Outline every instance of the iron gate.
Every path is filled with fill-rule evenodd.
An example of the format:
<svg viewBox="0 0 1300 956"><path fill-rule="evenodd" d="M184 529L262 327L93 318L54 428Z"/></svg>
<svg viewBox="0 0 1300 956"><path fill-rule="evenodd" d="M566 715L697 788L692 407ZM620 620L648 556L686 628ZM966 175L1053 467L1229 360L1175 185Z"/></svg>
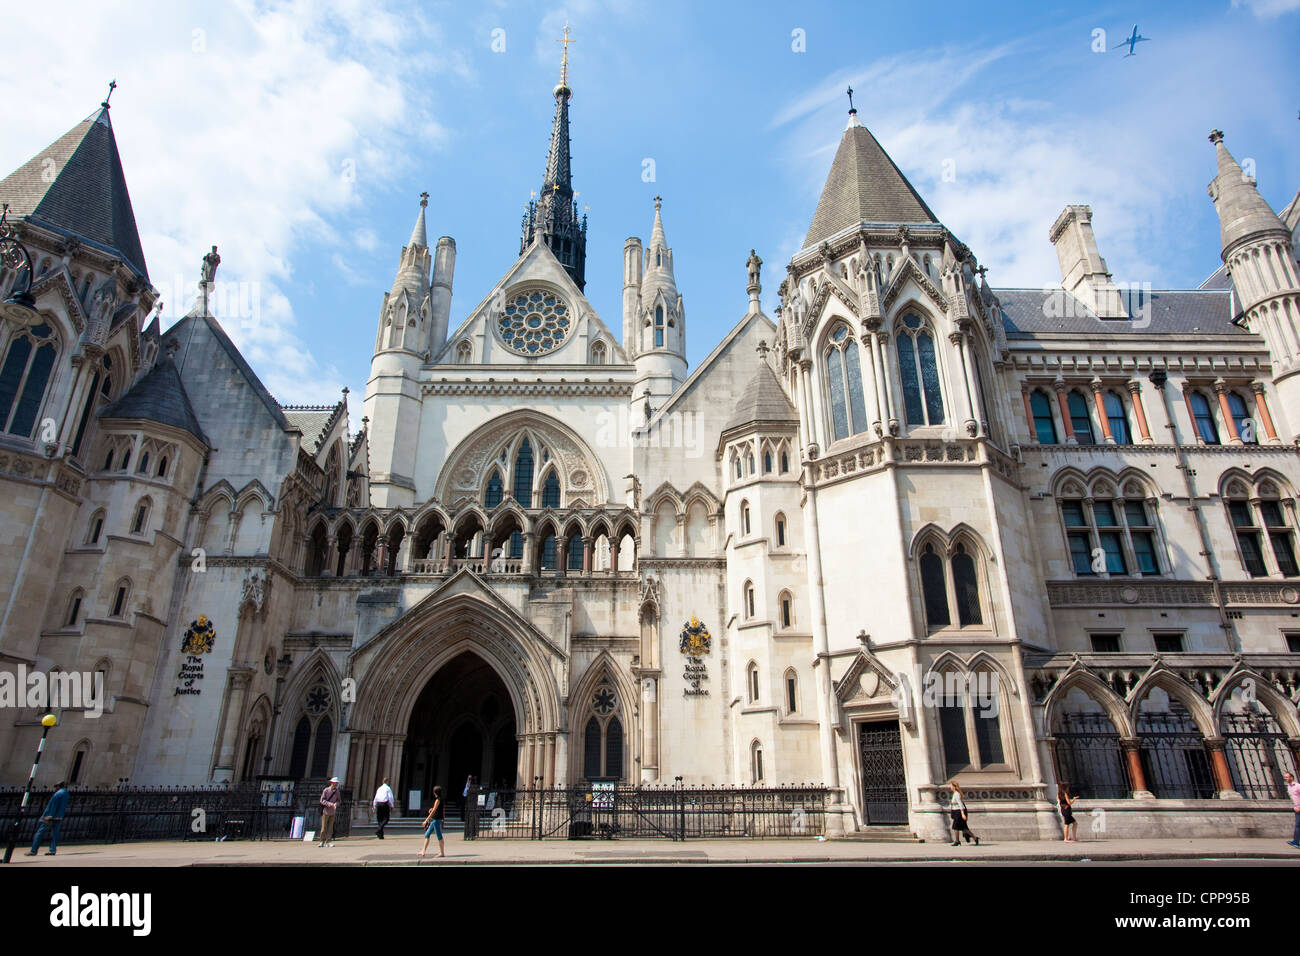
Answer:
<svg viewBox="0 0 1300 956"><path fill-rule="evenodd" d="M1060 729L1053 732L1057 780L1067 785L1072 796L1090 799L1117 799L1130 797L1130 788L1118 736L1112 723L1105 715L1092 713L1065 713L1060 716Z"/></svg>
<svg viewBox="0 0 1300 956"><path fill-rule="evenodd" d="M1225 743L1225 752L1235 790L1244 797L1254 799L1285 798L1289 796L1282 778L1283 773L1295 773L1294 759L1286 736L1270 713L1249 714L1223 714L1220 724Z"/></svg>
<svg viewBox="0 0 1300 956"><path fill-rule="evenodd" d="M900 730L897 721L862 723L859 729L859 743L862 768L863 812L868 825L895 825L908 823L908 804Z"/></svg>
<svg viewBox="0 0 1300 956"><path fill-rule="evenodd" d="M1168 712L1144 713L1139 716L1137 729L1141 745L1141 760L1148 789L1156 798L1208 799L1215 796L1216 792L1202 735L1191 715L1171 700L1171 708Z"/></svg>

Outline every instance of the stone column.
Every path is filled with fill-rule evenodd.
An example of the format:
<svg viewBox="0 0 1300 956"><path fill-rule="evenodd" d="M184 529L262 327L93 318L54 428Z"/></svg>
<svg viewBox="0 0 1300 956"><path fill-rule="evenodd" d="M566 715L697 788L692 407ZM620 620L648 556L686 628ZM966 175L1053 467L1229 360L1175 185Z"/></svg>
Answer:
<svg viewBox="0 0 1300 956"><path fill-rule="evenodd" d="M1142 443L1147 444L1153 443L1150 433L1141 396L1141 386L1139 381L1133 380L1126 383L1131 395L1131 399Z"/></svg>
<svg viewBox="0 0 1300 956"><path fill-rule="evenodd" d="M1252 386L1252 390L1256 397L1256 408L1269 443L1280 443L1278 439L1266 400L1264 384L1256 381Z"/></svg>
<svg viewBox="0 0 1300 956"><path fill-rule="evenodd" d="M1210 758L1210 763L1219 799L1242 799L1242 794L1236 791L1226 759L1226 741L1223 737L1205 738L1205 746Z"/></svg>
<svg viewBox="0 0 1300 956"><path fill-rule="evenodd" d="M1057 394L1059 408L1063 422L1063 426L1066 443L1077 444L1077 439L1074 432L1072 421L1068 404L1067 387L1064 382L1058 381L1052 384Z"/></svg>
<svg viewBox="0 0 1300 956"><path fill-rule="evenodd" d="M1120 741L1129 775L1132 788L1132 796L1136 799L1153 799L1154 795L1148 790L1140 758L1140 741L1135 738L1127 738Z"/></svg>
<svg viewBox="0 0 1300 956"><path fill-rule="evenodd" d="M376 556L375 573L379 575L385 574L387 570L387 537L381 536L378 540L376 548Z"/></svg>
<svg viewBox="0 0 1300 956"><path fill-rule="evenodd" d="M949 334L948 339L958 353L958 361L962 376L962 395L967 413L965 425L968 433L971 437L975 437L979 431L979 422L972 392L971 377L967 352L964 341L965 337L964 331L958 330Z"/></svg>
<svg viewBox="0 0 1300 956"><path fill-rule="evenodd" d="M888 432L895 435L899 428L898 412L892 386L892 378L888 370L888 362L886 357L889 333L882 330L875 337L878 349L882 381L888 415Z"/></svg>
<svg viewBox="0 0 1300 956"><path fill-rule="evenodd" d="M1094 397L1094 402L1105 441L1112 444L1117 442L1111 430L1103 395L1103 383L1098 379L1093 379L1090 384Z"/></svg>
<svg viewBox="0 0 1300 956"><path fill-rule="evenodd" d="M883 388L882 371L879 352L878 335L882 322L878 319L867 319L865 324L869 332L868 349L868 360L872 368L873 388L873 396L875 409L874 430L878 436L883 434L888 417Z"/></svg>
<svg viewBox="0 0 1300 956"><path fill-rule="evenodd" d="M394 573L399 573L403 571L407 568L410 549L411 534L404 534L399 545L394 566Z"/></svg>
<svg viewBox="0 0 1300 956"><path fill-rule="evenodd" d="M552 732L545 735L545 765L543 786L548 787L555 786L556 735Z"/></svg>
<svg viewBox="0 0 1300 956"><path fill-rule="evenodd" d="M1226 428L1228 432L1230 444L1243 444L1237 430L1236 423L1227 400L1227 384L1221 379L1214 382L1214 389L1217 395L1218 403L1223 416Z"/></svg>
<svg viewBox="0 0 1300 956"><path fill-rule="evenodd" d="M806 443L803 458L816 457L818 446L813 421L813 414L808 372L811 364L806 358L799 362L800 396L802 400L802 410L803 418L806 424Z"/></svg>
<svg viewBox="0 0 1300 956"><path fill-rule="evenodd" d="M677 556L681 557L686 556L686 537L685 533L686 513L676 515L675 523L676 525L674 533L674 545Z"/></svg>
<svg viewBox="0 0 1300 956"><path fill-rule="evenodd" d="M592 570L592 540L590 536L586 536L582 538L583 544L583 559L582 574L589 575Z"/></svg>
<svg viewBox="0 0 1300 956"><path fill-rule="evenodd" d="M533 574L536 564L535 545L536 532L529 530L523 533L523 544L522 573L527 574Z"/></svg>
<svg viewBox="0 0 1300 956"><path fill-rule="evenodd" d="M567 536L556 536L556 577L561 578L566 576L568 559L568 542L569 540Z"/></svg>

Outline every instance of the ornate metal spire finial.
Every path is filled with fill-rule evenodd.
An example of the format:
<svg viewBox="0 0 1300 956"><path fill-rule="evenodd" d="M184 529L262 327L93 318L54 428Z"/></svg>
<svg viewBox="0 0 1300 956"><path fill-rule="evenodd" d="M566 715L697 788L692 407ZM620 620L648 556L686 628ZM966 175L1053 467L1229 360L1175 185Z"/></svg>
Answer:
<svg viewBox="0 0 1300 956"><path fill-rule="evenodd" d="M115 79L110 81L108 93L105 99L101 104L101 107L105 109L109 109L110 105L109 101L117 85Z"/></svg>
<svg viewBox="0 0 1300 956"><path fill-rule="evenodd" d="M562 37L555 41L563 43L562 63L560 79L560 86L567 88L567 71L568 57L567 52L568 46L573 40L570 34L570 29L566 20Z"/></svg>
<svg viewBox="0 0 1300 956"><path fill-rule="evenodd" d="M660 210L662 202L662 197L656 194L653 198L656 210Z"/></svg>
<svg viewBox="0 0 1300 956"><path fill-rule="evenodd" d="M420 203L421 207L427 207L430 194L427 191L420 194L421 198L421 202Z"/></svg>
<svg viewBox="0 0 1300 956"><path fill-rule="evenodd" d="M850 107L849 114L852 115L856 114L856 109L853 104L852 95L853 97L853 91L850 85L847 89L847 93L849 101Z"/></svg>

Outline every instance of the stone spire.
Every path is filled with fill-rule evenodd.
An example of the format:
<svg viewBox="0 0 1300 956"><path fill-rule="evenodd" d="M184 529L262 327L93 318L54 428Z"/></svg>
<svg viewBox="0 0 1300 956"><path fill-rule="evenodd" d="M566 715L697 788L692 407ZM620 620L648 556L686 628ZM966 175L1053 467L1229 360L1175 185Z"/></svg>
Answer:
<svg viewBox="0 0 1300 956"><path fill-rule="evenodd" d="M553 89L556 105L545 173L541 192L537 200L529 203L523 221L520 251L521 256L538 238L547 244L581 291L585 286L585 248L587 228L586 215L579 217L572 184L568 103L573 93L567 82L567 44L569 40L566 26L564 62L560 83Z"/></svg>
<svg viewBox="0 0 1300 956"><path fill-rule="evenodd" d="M408 246L428 248L426 221L426 212L429 194L425 192L421 194L420 210L409 241Z"/></svg>
<svg viewBox="0 0 1300 956"><path fill-rule="evenodd" d="M1224 144L1222 132L1216 129L1208 136L1217 151L1217 175L1208 188L1220 220L1222 257L1226 263L1237 246L1252 239L1275 233L1279 235L1288 233L1286 226L1259 193L1254 179L1246 175Z"/></svg>

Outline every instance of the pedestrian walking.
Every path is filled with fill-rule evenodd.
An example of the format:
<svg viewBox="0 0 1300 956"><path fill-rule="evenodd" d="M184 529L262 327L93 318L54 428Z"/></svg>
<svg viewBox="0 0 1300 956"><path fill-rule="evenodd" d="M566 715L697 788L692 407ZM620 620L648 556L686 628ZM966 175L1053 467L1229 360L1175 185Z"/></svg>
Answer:
<svg viewBox="0 0 1300 956"><path fill-rule="evenodd" d="M439 857L445 857L445 846L443 836L443 826L445 811L441 786L435 786L433 790L434 802L423 824L425 828L425 841L417 856L421 858L425 856L431 838L436 835L439 846Z"/></svg>
<svg viewBox="0 0 1300 956"><path fill-rule="evenodd" d="M69 795L64 780L56 784L55 791L48 801L35 834L31 850L26 855L36 856L43 838L47 831L50 833L50 846L46 855L56 855L62 819L66 814L69 801Z"/></svg>
<svg viewBox="0 0 1300 956"><path fill-rule="evenodd" d="M1286 772L1283 777L1293 804L1294 817L1293 838L1287 844L1293 847L1300 848L1300 784L1291 772Z"/></svg>
<svg viewBox="0 0 1300 956"><path fill-rule="evenodd" d="M377 824L376 837L380 839L384 839L384 829L389 821L391 812L395 806L395 799L387 777L384 777L375 795L373 803L376 815Z"/></svg>
<svg viewBox="0 0 1300 956"><path fill-rule="evenodd" d="M339 779L333 776L322 794L319 802L322 809L319 847L333 847L333 832L335 821L335 816L341 800L341 793L338 787Z"/></svg>
<svg viewBox="0 0 1300 956"><path fill-rule="evenodd" d="M948 804L951 818L950 826L953 834L953 846L959 846L961 842L958 836L963 836L968 843L973 841L978 847L980 841L978 836L973 835L968 826L968 811L965 803L963 790L955 780L949 784L951 793Z"/></svg>
<svg viewBox="0 0 1300 956"><path fill-rule="evenodd" d="M1077 835L1077 823L1072 812L1072 805L1078 798L1070 795L1066 784L1063 782L1058 784L1057 804L1062 818L1064 833L1064 842L1078 842Z"/></svg>

